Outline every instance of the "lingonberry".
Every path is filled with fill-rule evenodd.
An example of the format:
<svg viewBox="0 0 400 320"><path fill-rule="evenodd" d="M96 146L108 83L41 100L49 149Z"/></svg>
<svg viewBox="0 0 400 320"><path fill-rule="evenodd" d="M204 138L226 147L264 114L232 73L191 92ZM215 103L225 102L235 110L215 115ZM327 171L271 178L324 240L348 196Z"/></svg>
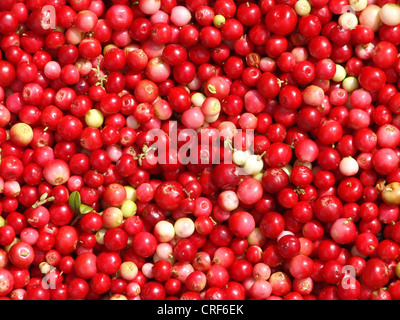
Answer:
<svg viewBox="0 0 400 320"><path fill-rule="evenodd" d="M133 4L120 0L110 3L97 0L46 1L36 0L19 1L5 0L0 3L0 71L0 194L0 236L1 296L6 299L187 299L324 299L359 300L397 299L399 285L395 279L400 242L399 211L400 108L398 47L400 35L398 5L379 0L373 4L340 0L282 1L262 0L258 2L213 1L140 0ZM57 285L44 289L40 282L43 277ZM350 266L356 272L350 277L342 271Z"/></svg>

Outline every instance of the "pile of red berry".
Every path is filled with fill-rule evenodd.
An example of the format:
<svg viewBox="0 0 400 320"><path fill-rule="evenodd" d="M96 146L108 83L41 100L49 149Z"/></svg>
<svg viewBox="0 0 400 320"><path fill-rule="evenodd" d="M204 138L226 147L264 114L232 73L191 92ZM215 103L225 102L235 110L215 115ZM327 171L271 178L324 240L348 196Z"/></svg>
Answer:
<svg viewBox="0 0 400 320"><path fill-rule="evenodd" d="M16 300L152 300L176 299L187 300L329 300L400 300L400 57L400 7L395 0L143 0L133 2L126 0L0 0L0 298Z"/></svg>

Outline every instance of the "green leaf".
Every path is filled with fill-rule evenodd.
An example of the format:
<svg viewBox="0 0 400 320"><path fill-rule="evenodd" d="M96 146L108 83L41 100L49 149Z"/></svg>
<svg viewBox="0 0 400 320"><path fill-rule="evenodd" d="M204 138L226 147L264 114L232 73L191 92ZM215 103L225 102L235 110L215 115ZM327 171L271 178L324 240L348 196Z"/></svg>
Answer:
<svg viewBox="0 0 400 320"><path fill-rule="evenodd" d="M80 212L81 200L80 193L77 191L75 191L70 194L68 202L70 207L74 212L75 214L79 214Z"/></svg>
<svg viewBox="0 0 400 320"><path fill-rule="evenodd" d="M86 214L93 211L94 209L91 207L87 205L83 204L81 204L79 208L79 212L82 214Z"/></svg>

